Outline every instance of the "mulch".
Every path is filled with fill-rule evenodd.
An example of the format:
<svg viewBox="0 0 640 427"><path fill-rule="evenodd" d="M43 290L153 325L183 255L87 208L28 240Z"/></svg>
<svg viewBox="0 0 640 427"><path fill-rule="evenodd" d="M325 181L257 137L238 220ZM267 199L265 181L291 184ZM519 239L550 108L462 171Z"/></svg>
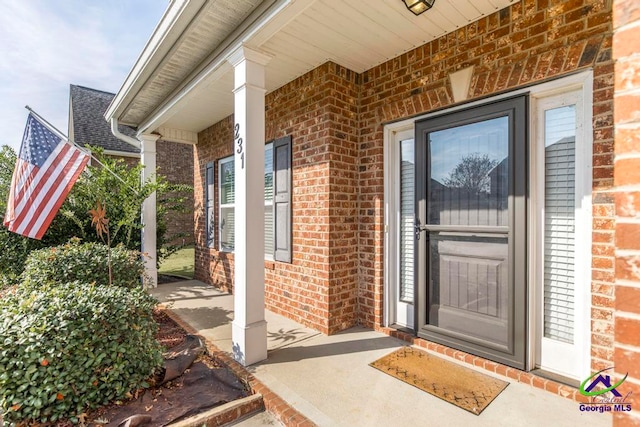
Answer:
<svg viewBox="0 0 640 427"><path fill-rule="evenodd" d="M251 392L246 384L240 380L225 366L209 355L203 353L181 376L162 385L135 391L129 401L113 403L86 414L80 425L115 427L121 425L123 421L132 416L137 416L137 420L143 424L128 424L130 425L163 426L197 414L228 402L248 396ZM186 332L161 310L157 310L153 315L160 328L156 336L157 341L166 348L168 353L173 349L180 348L189 340ZM56 427L67 427L73 425L68 422L56 423Z"/></svg>

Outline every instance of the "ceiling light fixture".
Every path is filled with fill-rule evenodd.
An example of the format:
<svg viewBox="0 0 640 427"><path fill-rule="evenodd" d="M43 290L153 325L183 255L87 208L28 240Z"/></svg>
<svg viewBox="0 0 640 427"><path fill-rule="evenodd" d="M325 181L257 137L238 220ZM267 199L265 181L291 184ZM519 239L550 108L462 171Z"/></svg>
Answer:
<svg viewBox="0 0 640 427"><path fill-rule="evenodd" d="M408 9L417 16L421 14L434 6L435 0L402 0L407 8Z"/></svg>

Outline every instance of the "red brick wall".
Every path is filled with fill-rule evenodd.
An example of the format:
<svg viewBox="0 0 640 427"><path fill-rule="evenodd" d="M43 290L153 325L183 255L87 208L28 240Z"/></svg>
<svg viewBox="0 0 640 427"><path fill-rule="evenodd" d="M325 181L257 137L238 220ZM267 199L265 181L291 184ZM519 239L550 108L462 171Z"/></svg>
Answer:
<svg viewBox="0 0 640 427"><path fill-rule="evenodd" d="M194 158L192 145L166 141L162 140L158 140L156 144L157 157L156 161L157 167L157 173L166 177L168 182L174 184L178 184L193 185ZM189 210L183 213L173 211L169 213L166 218L167 229L166 236L169 240L172 236L177 236L169 242L175 244L189 244L193 243L194 224L194 215L190 208ZM184 205L188 208L194 205L193 193L186 193ZM173 197L172 195L167 195L169 199Z"/></svg>
<svg viewBox="0 0 640 427"><path fill-rule="evenodd" d="M592 368L599 369L610 366L613 355L614 259L613 231L614 227L612 188L613 180L613 78L611 12L608 2L575 0L552 2L545 0L522 1L363 73L360 110L360 204L359 257L360 261L359 322L369 327L382 325L383 318L383 123L447 107L454 103L448 79L449 73L471 65L475 66L469 94L471 99L487 96L564 75L587 68L593 68L594 78L593 234L592 311Z"/></svg>
<svg viewBox="0 0 640 427"><path fill-rule="evenodd" d="M614 178L616 189L616 202L615 247L616 251L615 324L615 344L614 363L618 379L628 373L629 377L619 389L625 393L632 391L630 401L633 406L633 411L628 413L615 413L614 418L614 426L640 426L640 319L640 139L640 4L634 0L615 0L614 5L614 20L615 34L613 40L613 50L615 61L615 151Z"/></svg>
<svg viewBox="0 0 640 427"><path fill-rule="evenodd" d="M232 291L233 261L233 256L207 247L205 207L206 187L206 166L208 162L232 155L233 151L233 121L231 116L198 134L198 143L194 148L194 225L195 265L194 278L212 284L226 291ZM217 162L214 176L217 187ZM216 198L215 211L218 211L218 202Z"/></svg>
<svg viewBox="0 0 640 427"><path fill-rule="evenodd" d="M293 243L292 263L266 262L266 300L268 308L325 333L333 333L356 324L357 256L357 85L355 73L331 63L327 63L268 95L266 101L266 141L287 135L292 135L293 192L292 197L293 219L292 223ZM214 161L232 154L232 132L233 121L230 117L200 133L195 155L199 173L195 178L196 218L196 278L232 291L233 255L205 248L204 195L204 175L207 162Z"/></svg>
<svg viewBox="0 0 640 427"><path fill-rule="evenodd" d="M111 155L106 155L106 157L111 158L118 159L122 159L125 165L129 166L127 167L133 167L140 163L140 158L138 157L119 156Z"/></svg>

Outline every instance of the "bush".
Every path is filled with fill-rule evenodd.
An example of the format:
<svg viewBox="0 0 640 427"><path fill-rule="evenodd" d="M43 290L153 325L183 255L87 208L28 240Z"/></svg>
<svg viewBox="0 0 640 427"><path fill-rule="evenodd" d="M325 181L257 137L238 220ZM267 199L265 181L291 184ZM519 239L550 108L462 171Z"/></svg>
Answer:
<svg viewBox="0 0 640 427"><path fill-rule="evenodd" d="M118 287L102 287L77 282L33 290L20 289L0 300L0 405L6 422L53 422L62 418L71 418L75 423L82 412L124 397L133 389L148 386L145 382L162 363L161 350L155 338L157 327L151 313L156 301L142 289L130 290Z"/></svg>
<svg viewBox="0 0 640 427"><path fill-rule="evenodd" d="M26 259L32 250L42 248L41 242L23 237L10 231L0 224L0 275L5 276L18 276L23 270ZM0 213L1 218L3 213Z"/></svg>
<svg viewBox="0 0 640 427"><path fill-rule="evenodd" d="M94 283L101 286L109 284L108 267L108 246L98 243L81 243L74 239L67 244L33 251L27 259L23 275L24 285L31 287L39 287L46 284L58 284L79 281L87 283ZM111 249L113 285L129 288L140 287L140 277L144 274L144 263L139 252L129 250L120 245Z"/></svg>

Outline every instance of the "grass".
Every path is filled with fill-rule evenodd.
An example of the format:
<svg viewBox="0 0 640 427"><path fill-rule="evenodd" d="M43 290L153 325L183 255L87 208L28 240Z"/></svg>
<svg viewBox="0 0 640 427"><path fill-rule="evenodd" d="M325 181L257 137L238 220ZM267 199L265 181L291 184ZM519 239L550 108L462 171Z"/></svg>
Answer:
<svg viewBox="0 0 640 427"><path fill-rule="evenodd" d="M192 279L194 275L194 259L195 251L194 247L187 247L178 251L167 258L162 262L159 269L158 273Z"/></svg>

